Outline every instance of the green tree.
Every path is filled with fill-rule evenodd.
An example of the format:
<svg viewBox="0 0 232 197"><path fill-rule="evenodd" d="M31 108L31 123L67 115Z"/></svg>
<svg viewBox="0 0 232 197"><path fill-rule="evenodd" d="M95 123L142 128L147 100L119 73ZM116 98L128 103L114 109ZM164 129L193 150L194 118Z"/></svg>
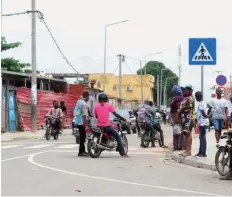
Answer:
<svg viewBox="0 0 232 197"><path fill-rule="evenodd" d="M4 58L2 59L1 60L1 69L4 70L16 72L24 72L24 69L30 66L30 64L28 63L21 63L20 61L13 58ZM1 37L1 52L16 48L22 45L22 44L18 42L12 43L7 43L5 37Z"/></svg>
<svg viewBox="0 0 232 197"><path fill-rule="evenodd" d="M163 89L166 82L167 77L168 78L177 77L169 80L168 79L167 90L167 98L168 104L167 102L168 106L171 99L174 95L171 90L173 85L177 84L179 79L175 73L169 69L165 67L165 66L162 62L156 61L149 61L142 69L142 74L144 74L145 68L146 65L146 73L149 74L150 74L155 77L155 80L159 74L160 77L161 73L161 70L165 68L168 70L163 71L162 83L162 87ZM157 102L156 100L157 96L157 92L156 85L154 86L154 91L153 95L154 97L154 101ZM141 70L140 68L137 72L137 74L141 74ZM162 97L164 96L162 91ZM162 100L163 102L163 97ZM156 84L156 80L155 83Z"/></svg>

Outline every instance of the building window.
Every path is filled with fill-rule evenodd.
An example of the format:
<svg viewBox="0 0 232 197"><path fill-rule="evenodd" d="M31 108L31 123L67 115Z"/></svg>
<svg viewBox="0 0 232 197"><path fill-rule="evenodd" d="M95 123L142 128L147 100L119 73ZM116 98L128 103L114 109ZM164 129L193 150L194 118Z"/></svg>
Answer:
<svg viewBox="0 0 232 197"><path fill-rule="evenodd" d="M113 91L117 91L117 86L115 84L113 87Z"/></svg>

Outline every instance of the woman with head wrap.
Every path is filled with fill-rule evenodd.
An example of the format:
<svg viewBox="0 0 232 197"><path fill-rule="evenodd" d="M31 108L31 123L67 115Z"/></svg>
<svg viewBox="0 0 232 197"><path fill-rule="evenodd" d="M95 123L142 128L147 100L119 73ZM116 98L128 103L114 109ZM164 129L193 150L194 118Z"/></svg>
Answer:
<svg viewBox="0 0 232 197"><path fill-rule="evenodd" d="M179 150L185 150L185 137L181 132L181 130L179 125L178 110L179 112L181 102L185 99L184 98L181 87L177 85L174 85L172 89L172 92L175 93L175 96L172 101L170 105L170 114L172 122L173 130L173 149L174 151Z"/></svg>

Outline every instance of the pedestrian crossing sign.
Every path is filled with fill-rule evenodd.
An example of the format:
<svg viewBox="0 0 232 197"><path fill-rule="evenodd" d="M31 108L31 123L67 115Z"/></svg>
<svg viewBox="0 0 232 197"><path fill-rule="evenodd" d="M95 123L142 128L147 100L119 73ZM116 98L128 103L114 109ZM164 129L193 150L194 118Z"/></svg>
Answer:
<svg viewBox="0 0 232 197"><path fill-rule="evenodd" d="M189 41L189 65L199 65L203 66L208 65L216 65L216 38L190 38Z"/></svg>

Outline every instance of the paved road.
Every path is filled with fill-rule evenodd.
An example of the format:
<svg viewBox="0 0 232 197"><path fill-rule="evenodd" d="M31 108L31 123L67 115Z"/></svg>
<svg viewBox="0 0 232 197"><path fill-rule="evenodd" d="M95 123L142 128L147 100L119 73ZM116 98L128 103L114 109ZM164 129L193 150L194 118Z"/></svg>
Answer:
<svg viewBox="0 0 232 197"><path fill-rule="evenodd" d="M99 159L83 158L77 157L77 147L72 136L62 136L58 141L50 140L16 141L9 143L2 143L2 196L10 195L39 196L44 195L71 196L78 195L82 196L93 195L116 195L120 196L133 195L160 195L164 196L171 195L175 196L198 195L231 195L231 182L219 182L217 173L189 167L175 163L168 159L169 151L159 148L155 148L143 149L139 147L139 139L134 135L128 135L130 157L126 158L120 157L118 153L110 152L105 152ZM166 130L167 142L171 139Z"/></svg>

